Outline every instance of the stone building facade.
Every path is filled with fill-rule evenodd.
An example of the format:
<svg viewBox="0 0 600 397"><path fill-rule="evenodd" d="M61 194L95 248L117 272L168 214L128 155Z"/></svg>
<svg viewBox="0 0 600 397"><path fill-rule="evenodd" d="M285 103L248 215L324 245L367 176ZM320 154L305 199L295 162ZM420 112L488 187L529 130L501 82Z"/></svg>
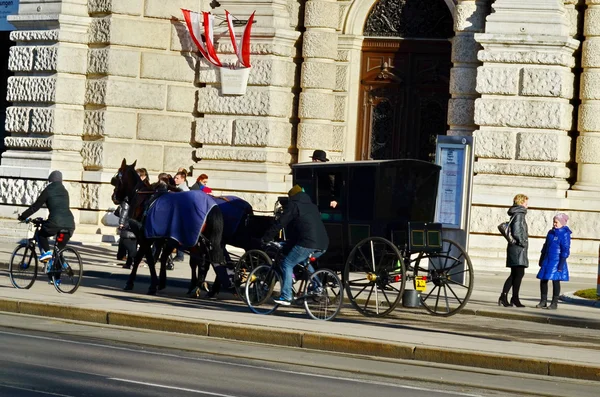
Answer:
<svg viewBox="0 0 600 397"><path fill-rule="evenodd" d="M245 196L257 209L271 209L276 197L291 186L289 163L307 160L313 149L325 149L333 160L358 160L367 158L428 157L435 134L476 136L476 156L471 223L470 252L479 267L498 266L504 259L504 242L495 230L516 192L530 195L529 219L533 259L556 211L569 212L574 233L572 263L583 271L596 271L600 218L600 0L169 0L21 0L18 14L10 19L17 29L10 34L9 71L15 75L7 80L6 138L0 166L0 217L14 217L14 208L33 202L51 169L63 169L79 224L100 227L111 205L109 181L124 158L148 169L153 176L160 171L172 172L181 166L209 174L213 190ZM222 96L218 72L197 55L184 25L180 8L224 14L225 8L241 20L256 10L251 47L253 63L245 96ZM218 19L216 45L222 61L235 57L223 26Z"/></svg>

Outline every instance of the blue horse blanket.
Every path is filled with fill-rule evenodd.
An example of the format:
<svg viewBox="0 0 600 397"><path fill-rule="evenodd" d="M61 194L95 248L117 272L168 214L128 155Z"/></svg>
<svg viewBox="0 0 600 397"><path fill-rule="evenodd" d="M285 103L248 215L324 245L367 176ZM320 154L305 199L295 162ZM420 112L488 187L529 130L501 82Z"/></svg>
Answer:
<svg viewBox="0 0 600 397"><path fill-rule="evenodd" d="M192 247L196 245L205 224L207 215L212 207L217 205L216 201L209 195L200 190L194 190L186 192L177 192L165 193L156 200L147 211L144 227L145 236L148 238L169 238L175 240L182 246L186 248Z"/></svg>
<svg viewBox="0 0 600 397"><path fill-rule="evenodd" d="M246 201L236 196L223 196L219 197L213 197L221 210L224 222L223 239L225 242L230 241L236 232L241 222L246 214L252 214L252 206Z"/></svg>

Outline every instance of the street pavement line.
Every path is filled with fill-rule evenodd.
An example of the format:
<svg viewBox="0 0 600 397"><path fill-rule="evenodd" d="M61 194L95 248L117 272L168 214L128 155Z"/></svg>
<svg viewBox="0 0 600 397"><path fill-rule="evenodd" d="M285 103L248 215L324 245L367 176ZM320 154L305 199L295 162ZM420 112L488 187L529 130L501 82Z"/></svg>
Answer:
<svg viewBox="0 0 600 397"><path fill-rule="evenodd" d="M48 392L36 389L32 389L21 387L0 383L0 387L30 392L34 392L36 394L41 394L53 396L64 397L74 397L76 396L70 395L61 394L50 392Z"/></svg>
<svg viewBox="0 0 600 397"><path fill-rule="evenodd" d="M149 386L166 389L176 390L189 392L197 394L204 394L219 397L239 397L239 396L217 393L207 391L197 390L186 388L177 387L164 385L152 383L135 381L126 379L118 378L106 378L109 380L118 381L122 382L142 385Z"/></svg>

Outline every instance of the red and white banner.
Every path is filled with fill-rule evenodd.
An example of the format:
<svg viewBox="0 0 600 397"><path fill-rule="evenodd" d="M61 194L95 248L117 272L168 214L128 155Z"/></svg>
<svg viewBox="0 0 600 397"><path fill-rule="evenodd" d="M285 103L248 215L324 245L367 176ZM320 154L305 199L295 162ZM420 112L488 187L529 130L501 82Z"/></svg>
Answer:
<svg viewBox="0 0 600 397"><path fill-rule="evenodd" d="M199 13L184 9L182 9L188 30L194 43L204 58L216 67L233 66L235 65L223 65L218 56L214 44L214 16L208 12ZM230 39L232 43L234 51L238 59L238 67L247 68L251 68L250 59L250 38L255 12L250 16L239 42L236 42L235 33L233 23L233 16L226 10L226 19L228 27ZM202 39L201 27L204 27L204 42Z"/></svg>

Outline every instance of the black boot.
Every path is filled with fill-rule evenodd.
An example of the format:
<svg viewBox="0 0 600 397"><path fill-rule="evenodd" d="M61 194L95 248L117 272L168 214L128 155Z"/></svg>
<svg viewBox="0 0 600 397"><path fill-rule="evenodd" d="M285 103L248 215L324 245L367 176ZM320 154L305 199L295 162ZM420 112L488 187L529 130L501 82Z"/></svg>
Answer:
<svg viewBox="0 0 600 397"><path fill-rule="evenodd" d="M558 299L560 297L556 296L554 296L553 295L552 300L550 305L545 308L551 310L555 310L557 309Z"/></svg>
<svg viewBox="0 0 600 397"><path fill-rule="evenodd" d="M525 307L525 305L524 305L520 302L519 297L517 297L513 296L511 299L511 306L513 305L519 308Z"/></svg>
<svg viewBox="0 0 600 397"><path fill-rule="evenodd" d="M536 306L536 308L546 308L547 306L547 295L541 295L541 299L540 301Z"/></svg>
<svg viewBox="0 0 600 397"><path fill-rule="evenodd" d="M501 305L505 307L513 306L512 305L512 303L509 303L507 298L507 294L503 293L499 296L498 303L499 307Z"/></svg>

